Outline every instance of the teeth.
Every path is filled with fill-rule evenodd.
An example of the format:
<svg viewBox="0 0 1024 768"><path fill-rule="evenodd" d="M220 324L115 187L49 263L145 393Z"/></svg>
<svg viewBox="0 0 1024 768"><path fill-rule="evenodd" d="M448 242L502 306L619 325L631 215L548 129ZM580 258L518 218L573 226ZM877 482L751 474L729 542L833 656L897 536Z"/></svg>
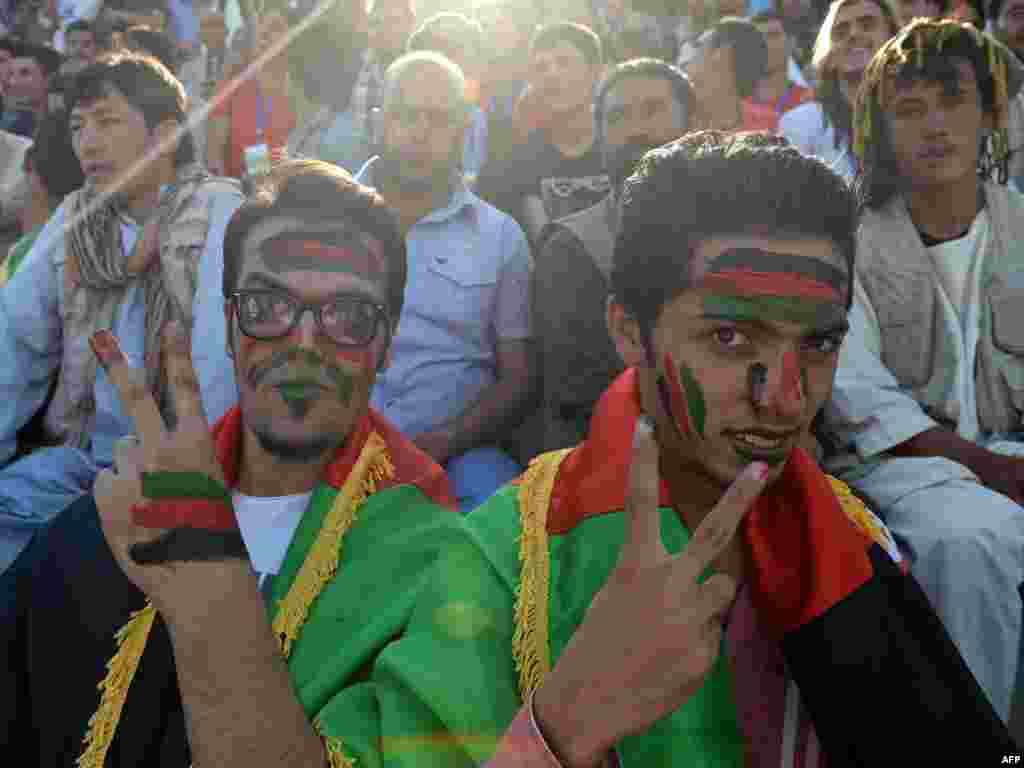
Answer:
<svg viewBox="0 0 1024 768"><path fill-rule="evenodd" d="M749 433L740 433L736 435L737 438L753 447L761 449L773 449L778 447L783 443L782 439L771 440L760 436Z"/></svg>

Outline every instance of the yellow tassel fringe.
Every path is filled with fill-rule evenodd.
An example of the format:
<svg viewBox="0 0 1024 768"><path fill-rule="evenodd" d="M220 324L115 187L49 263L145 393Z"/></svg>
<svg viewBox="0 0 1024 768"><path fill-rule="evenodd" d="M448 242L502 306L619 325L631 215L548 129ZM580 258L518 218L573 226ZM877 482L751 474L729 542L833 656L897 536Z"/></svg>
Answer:
<svg viewBox="0 0 1024 768"><path fill-rule="evenodd" d="M566 449L540 455L532 461L523 476L519 489L520 524L519 553L521 569L515 604L515 626L512 643L513 656L518 673L521 698L525 701L539 686L550 670L549 613L549 589L550 569L547 528L547 516L552 492L560 463L572 449Z"/></svg>
<svg viewBox="0 0 1024 768"><path fill-rule="evenodd" d="M282 655L287 658L313 603L336 572L343 538L355 520L358 509L378 488L379 483L394 476L394 467L387 452L384 440L375 431L369 437L325 519L290 589L281 603L272 626L281 646ZM156 613L152 604L148 603L143 609L133 614L129 620L115 635L119 647L108 663L108 674L100 684L101 702L90 720L83 741L85 748L75 764L80 768L101 768L117 727L128 691L145 647ZM322 736L328 756L330 768L352 768L355 762L343 754L340 740Z"/></svg>
<svg viewBox="0 0 1024 768"><path fill-rule="evenodd" d="M337 571L343 537L355 521L357 512L368 496L376 491L379 483L394 476L394 467L387 454L385 442L377 433L371 433L354 466L324 520L320 531L308 553L287 594L281 602L271 628L280 642L282 655L287 659L313 602Z"/></svg>
<svg viewBox="0 0 1024 768"><path fill-rule="evenodd" d="M314 729L323 742L325 750L328 760L327 764L328 768L353 768L357 761L349 757L344 754L342 741L338 738L327 736L323 733L323 723L319 720L314 720Z"/></svg>
<svg viewBox="0 0 1024 768"><path fill-rule="evenodd" d="M155 608L149 603L142 609L132 614L129 620L115 635L119 649L107 664L108 673L98 687L101 692L101 703L90 719L84 741L86 747L75 763L80 768L101 768L118 724L129 687L135 674L156 614Z"/></svg>

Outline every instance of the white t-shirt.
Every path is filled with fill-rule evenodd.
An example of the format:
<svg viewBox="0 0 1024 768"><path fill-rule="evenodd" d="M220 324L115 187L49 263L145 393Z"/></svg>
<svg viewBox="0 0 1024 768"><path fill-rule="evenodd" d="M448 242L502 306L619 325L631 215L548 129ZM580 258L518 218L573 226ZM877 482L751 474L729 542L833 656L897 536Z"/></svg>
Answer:
<svg viewBox="0 0 1024 768"><path fill-rule="evenodd" d="M236 493L231 496L240 531L254 569L259 575L260 588L268 575L276 575L280 569L290 543L301 519L308 506L312 492L279 497L257 497Z"/></svg>
<svg viewBox="0 0 1024 768"><path fill-rule="evenodd" d="M987 243L989 226L989 218L984 208L976 217L967 233L962 237L932 246L927 249L940 276L944 288L951 303L961 316L966 298L966 286L973 267Z"/></svg>

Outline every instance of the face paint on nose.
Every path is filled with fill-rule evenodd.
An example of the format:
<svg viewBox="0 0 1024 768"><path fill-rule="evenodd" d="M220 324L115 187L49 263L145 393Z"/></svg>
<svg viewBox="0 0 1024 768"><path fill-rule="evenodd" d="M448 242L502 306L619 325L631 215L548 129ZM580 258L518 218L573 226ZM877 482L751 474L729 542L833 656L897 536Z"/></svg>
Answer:
<svg viewBox="0 0 1024 768"><path fill-rule="evenodd" d="M750 366L748 373L748 377L750 396L751 402L755 409L761 407L765 398L768 376L767 369L762 363L756 363Z"/></svg>
<svg viewBox="0 0 1024 768"><path fill-rule="evenodd" d="M792 350L783 354L780 377L781 403L788 410L795 410L803 408L806 395L806 370L802 370L798 365L796 355Z"/></svg>
<svg viewBox="0 0 1024 768"><path fill-rule="evenodd" d="M684 364L677 366L671 354L666 352L663 362L663 372L658 381L663 400L667 401L666 407L684 438L696 435L703 438L705 424L706 404L701 387L690 369Z"/></svg>

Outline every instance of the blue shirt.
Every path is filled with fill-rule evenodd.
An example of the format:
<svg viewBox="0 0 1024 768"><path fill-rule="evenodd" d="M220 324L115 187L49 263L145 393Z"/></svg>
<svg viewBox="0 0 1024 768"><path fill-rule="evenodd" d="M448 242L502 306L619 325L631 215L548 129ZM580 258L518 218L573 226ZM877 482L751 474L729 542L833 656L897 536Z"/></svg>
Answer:
<svg viewBox="0 0 1024 768"><path fill-rule="evenodd" d="M525 340L531 337L529 287L531 262L527 241L519 225L510 217L476 197L461 183L456 184L448 205L421 218L406 234L408 270L403 309L391 348L391 364L378 375L370 403L409 436L415 436L457 418L496 378L498 341ZM359 172L357 179L370 185L374 158Z"/></svg>
<svg viewBox="0 0 1024 768"><path fill-rule="evenodd" d="M63 268L55 266L55 249L64 249L65 203L51 217L16 272L0 290L0 365L0 464L10 461L16 450L16 432L29 421L43 403L61 363L63 326L60 310L64 281ZM233 365L227 355L222 289L223 239L228 220L243 200L240 194L226 192L212 197L209 229L198 271L198 286L192 309L196 331L192 337L192 359L198 378L203 404L211 425L237 400ZM115 439L136 432L129 417L123 412L116 390L99 365L94 390L96 409L91 438L92 459L100 466L111 465ZM126 355L137 367L144 358L144 292L136 281L127 288L112 329ZM121 230L125 251L130 253L141 228L129 219L121 219Z"/></svg>

